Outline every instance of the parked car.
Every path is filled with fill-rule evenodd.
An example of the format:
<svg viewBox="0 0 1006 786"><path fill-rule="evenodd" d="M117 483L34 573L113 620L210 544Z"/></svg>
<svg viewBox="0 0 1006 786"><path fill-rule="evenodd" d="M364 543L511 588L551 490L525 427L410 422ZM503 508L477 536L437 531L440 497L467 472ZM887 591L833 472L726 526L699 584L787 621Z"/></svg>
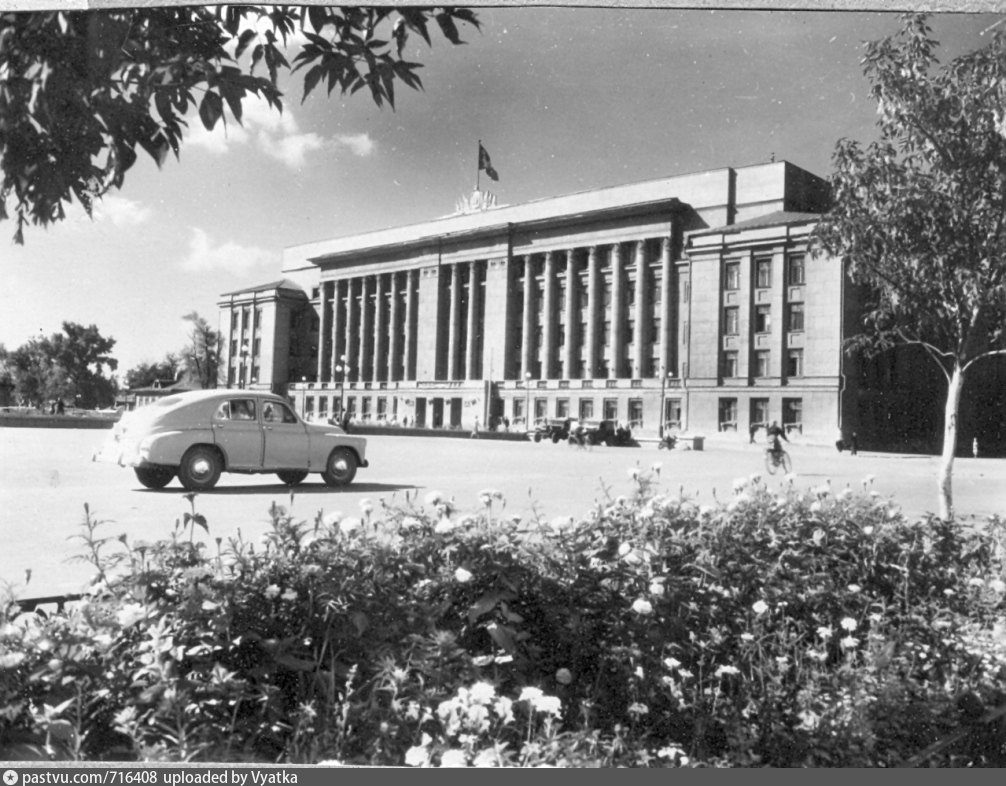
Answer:
<svg viewBox="0 0 1006 786"><path fill-rule="evenodd" d="M540 442L543 440L549 440L555 443L566 440L569 435L570 423L570 419L546 419L537 424L532 438L534 442Z"/></svg>
<svg viewBox="0 0 1006 786"><path fill-rule="evenodd" d="M631 434L631 430L626 427L618 425L615 421L609 420L583 421L585 439L589 444L596 445L603 444L607 446L630 446L634 444Z"/></svg>
<svg viewBox="0 0 1006 786"><path fill-rule="evenodd" d="M326 485L341 486L351 483L359 467L368 467L365 437L347 435L338 425L304 423L284 398L267 392L219 389L187 392L169 396L122 416L105 445L94 455L95 460L114 461L120 465L133 467L138 481L147 488L162 489L177 475L183 487L196 492L214 488L222 472L245 474L275 473L283 483L293 486L302 482L309 473L320 473Z"/></svg>

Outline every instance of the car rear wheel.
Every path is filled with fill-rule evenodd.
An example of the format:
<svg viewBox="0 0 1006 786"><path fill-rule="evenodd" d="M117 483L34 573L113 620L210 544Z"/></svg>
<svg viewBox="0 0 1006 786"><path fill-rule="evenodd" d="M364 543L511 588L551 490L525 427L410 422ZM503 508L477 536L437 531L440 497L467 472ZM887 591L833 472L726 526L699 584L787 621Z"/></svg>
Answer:
<svg viewBox="0 0 1006 786"><path fill-rule="evenodd" d="M204 446L196 446L188 450L183 457L178 470L178 476L183 486L189 491L202 491L211 489L216 485L222 471L222 463L218 453L211 448Z"/></svg>
<svg viewBox="0 0 1006 786"><path fill-rule="evenodd" d="M307 471L292 470L287 470L283 471L279 471L276 473L279 479L285 484L291 486L295 486L299 484L307 477L308 473Z"/></svg>
<svg viewBox="0 0 1006 786"><path fill-rule="evenodd" d="M175 476L175 472L172 468L164 467L136 467L134 470L137 478L142 485L149 489L161 489L168 485Z"/></svg>
<svg viewBox="0 0 1006 786"><path fill-rule="evenodd" d="M322 473L323 481L330 486L337 486L348 485L354 479L357 469L356 457L349 448L340 447L334 449L327 460L325 469Z"/></svg>

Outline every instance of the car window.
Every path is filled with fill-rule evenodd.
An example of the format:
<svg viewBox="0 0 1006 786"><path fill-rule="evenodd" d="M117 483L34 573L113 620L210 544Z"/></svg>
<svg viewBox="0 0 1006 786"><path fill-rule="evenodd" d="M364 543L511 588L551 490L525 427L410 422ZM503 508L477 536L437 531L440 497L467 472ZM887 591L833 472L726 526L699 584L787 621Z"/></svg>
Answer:
<svg viewBox="0 0 1006 786"><path fill-rule="evenodd" d="M227 420L237 420L254 421L256 418L255 401L248 399L236 399L222 403L215 415L216 419Z"/></svg>
<svg viewBox="0 0 1006 786"><path fill-rule="evenodd" d="M263 404L262 411L264 421L272 423L298 423L297 419L293 412L284 404L270 401Z"/></svg>

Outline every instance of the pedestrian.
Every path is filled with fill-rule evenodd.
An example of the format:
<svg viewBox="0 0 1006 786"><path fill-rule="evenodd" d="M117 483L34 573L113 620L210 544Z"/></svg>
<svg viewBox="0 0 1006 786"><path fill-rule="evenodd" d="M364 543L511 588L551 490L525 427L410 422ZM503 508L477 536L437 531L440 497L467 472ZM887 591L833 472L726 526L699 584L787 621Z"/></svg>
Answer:
<svg viewBox="0 0 1006 786"><path fill-rule="evenodd" d="M749 444L755 444L755 438L761 424L757 422L752 422L749 427Z"/></svg>
<svg viewBox="0 0 1006 786"><path fill-rule="evenodd" d="M63 399L58 399L56 406L56 414L61 415L65 414L65 409ZM976 456L977 454L977 447L976 448ZM977 440L975 444L977 445Z"/></svg>
<svg viewBox="0 0 1006 786"><path fill-rule="evenodd" d="M475 439L479 438L479 420L476 416L473 428L470 435L471 438Z"/></svg>
<svg viewBox="0 0 1006 786"><path fill-rule="evenodd" d="M851 435L850 442L849 446L851 455L857 455L858 451L858 439L857 434L854 430Z"/></svg>
<svg viewBox="0 0 1006 786"><path fill-rule="evenodd" d="M509 420L505 415L503 419L504 429L509 432L510 426L510 422Z"/></svg>
<svg viewBox="0 0 1006 786"><path fill-rule="evenodd" d="M979 449L977 437L974 437L972 444L972 454L975 459L979 456Z"/></svg>

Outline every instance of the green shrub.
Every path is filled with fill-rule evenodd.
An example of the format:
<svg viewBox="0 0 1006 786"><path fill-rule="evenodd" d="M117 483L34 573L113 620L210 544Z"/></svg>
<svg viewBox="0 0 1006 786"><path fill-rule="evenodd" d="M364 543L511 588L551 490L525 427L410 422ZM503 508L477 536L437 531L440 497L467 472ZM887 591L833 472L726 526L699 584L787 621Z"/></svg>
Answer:
<svg viewBox="0 0 1006 786"><path fill-rule="evenodd" d="M987 707L1002 703L1006 661L1004 526L997 517L978 530L929 518L908 523L893 504L870 491L796 490L791 478L772 489L756 476L738 480L730 499L711 508L662 490L656 464L647 472L632 468L633 496L606 499L581 520L507 517L501 494L487 489L466 513L438 492L375 509L365 500L358 517L321 512L309 523L273 504L271 532L259 542L198 540L208 524L192 505L169 539L149 544L98 536L104 525L86 511L83 555L98 568L95 586L69 614L43 620L6 605L0 635L0 745L28 739L52 756L91 760L340 762L377 765L596 766L895 766L971 722L963 743L941 747L926 761L943 766L1004 766L999 726L975 722Z"/></svg>

